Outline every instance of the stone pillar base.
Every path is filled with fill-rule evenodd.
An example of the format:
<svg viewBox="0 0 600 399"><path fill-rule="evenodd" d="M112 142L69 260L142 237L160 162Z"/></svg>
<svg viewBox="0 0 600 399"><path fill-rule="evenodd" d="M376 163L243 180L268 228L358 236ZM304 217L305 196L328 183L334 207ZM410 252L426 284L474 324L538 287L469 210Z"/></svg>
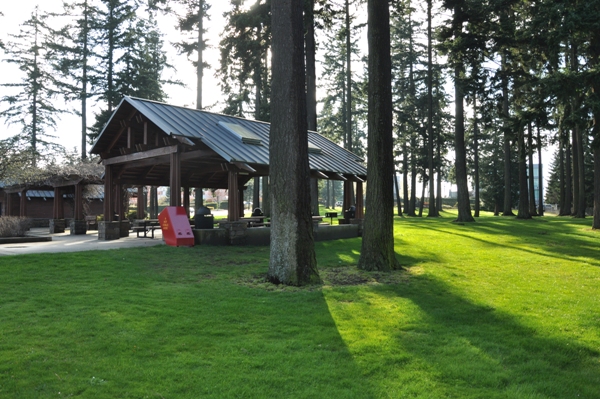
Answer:
<svg viewBox="0 0 600 399"><path fill-rule="evenodd" d="M65 219L50 219L49 222L49 232L50 234L63 233L65 232L65 228L66 224Z"/></svg>
<svg viewBox="0 0 600 399"><path fill-rule="evenodd" d="M102 221L98 223L98 240L116 240L120 238L120 222L112 222Z"/></svg>
<svg viewBox="0 0 600 399"><path fill-rule="evenodd" d="M72 220L70 223L70 234L73 235L83 235L87 233L87 222L84 220Z"/></svg>
<svg viewBox="0 0 600 399"><path fill-rule="evenodd" d="M129 237L130 223L130 221L128 220L122 220L120 223L120 237Z"/></svg>
<svg viewBox="0 0 600 399"><path fill-rule="evenodd" d="M245 245L247 240L247 232L246 234L247 226L247 222L241 221L230 222L230 221L219 222L219 227L227 231L228 240L230 245Z"/></svg>
<svg viewBox="0 0 600 399"><path fill-rule="evenodd" d="M361 237L362 237L363 230L364 226L364 219L350 219L350 224L358 225L358 236Z"/></svg>

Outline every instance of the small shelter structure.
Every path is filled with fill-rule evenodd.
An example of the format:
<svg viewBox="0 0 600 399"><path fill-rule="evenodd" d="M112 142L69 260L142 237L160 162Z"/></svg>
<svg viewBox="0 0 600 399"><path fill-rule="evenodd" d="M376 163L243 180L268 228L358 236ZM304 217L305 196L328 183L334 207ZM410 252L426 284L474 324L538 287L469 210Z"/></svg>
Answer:
<svg viewBox="0 0 600 399"><path fill-rule="evenodd" d="M170 205L189 207L189 189L196 187L229 190L228 221L236 221L243 216L243 190L247 182L254 177L269 175L269 123L262 122L167 104L133 97L124 97L105 126L91 149L91 153L100 155L105 171L104 176L105 192L104 213L106 221L110 220L106 215L116 215L117 222L124 219L122 193L125 186L170 186ZM318 179L330 179L357 183L355 204L348 202L348 206L356 205L356 219L363 218L362 188L367 172L362 159L315 132L308 131L309 161L312 177Z"/></svg>

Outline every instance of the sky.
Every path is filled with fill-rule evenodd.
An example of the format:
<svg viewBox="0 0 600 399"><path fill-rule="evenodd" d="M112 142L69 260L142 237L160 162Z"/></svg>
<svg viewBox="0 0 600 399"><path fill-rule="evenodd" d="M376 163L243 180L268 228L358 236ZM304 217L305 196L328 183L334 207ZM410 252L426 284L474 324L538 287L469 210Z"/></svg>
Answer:
<svg viewBox="0 0 600 399"><path fill-rule="evenodd" d="M185 87L166 85L165 90L168 96L167 102L175 105L195 107L195 100L196 74L191 62L183 55L179 55L169 43L179 41L180 35L175 27L176 21L175 17L158 15L159 28L164 35L164 47L170 64L177 69L168 73L185 83ZM222 98L217 78L213 75L218 66L220 54L217 48L225 21L223 13L229 9L230 2L226 0L211 0L210 19L205 22L209 47L205 53L205 62L209 63L214 68L205 72L203 83L203 102L205 106L216 103ZM9 34L19 33L19 25L29 18L37 5L42 10L59 12L62 8L62 0L20 0L16 1L0 0L0 11L5 15L0 17L0 39L6 44L10 39ZM53 141L62 145L69 151L80 153L80 120L77 116L65 114L57 122L57 130L47 132L57 137ZM0 83L11 83L19 80L19 72L15 67L4 62L0 62ZM0 140L19 134L21 127L17 125L7 126L0 118ZM543 158L542 162L545 166L544 177L546 180L548 176L546 171L551 161L553 149L548 149L542 152ZM93 121L93 113L99 110L101 105L92 101L88 110L88 120ZM366 54L366 29L363 29L359 45ZM360 10L357 14L358 18L366 18L366 10ZM5 89L0 86L0 97ZM0 50L0 59L5 57ZM70 107L76 107L79 105L74 103ZM449 95L454 92L449 88ZM453 158L452 152L449 157Z"/></svg>
<svg viewBox="0 0 600 399"><path fill-rule="evenodd" d="M159 14L158 19L159 27L164 35L165 43L163 49L167 51L169 63L175 66L176 70L166 73L182 81L186 86L184 87L169 85L164 88L168 96L167 102L177 105L195 107L196 95L196 73L191 63L185 55L179 55L169 43L177 41L180 36L178 31L175 27L176 21L173 16L166 17ZM219 53L217 48L222 28L226 24L222 14L228 9L229 1L219 0L214 2L209 12L210 20L205 22L209 43L212 47L207 49L205 55L205 61L214 67L210 70L205 72L203 83L203 101L204 105L215 103L221 98L221 94L217 78L214 77L214 69L219 65ZM38 4L40 10L59 12L62 8L62 0L20 0L16 1L0 0L0 11L5 15L0 17L0 38L5 44L12 39L8 35L19 33L20 24L29 19ZM80 120L77 116L65 114L57 122L57 128L54 133L49 129L48 133L57 136L53 141L64 146L69 151L76 149L80 152L81 131L80 126ZM20 72L14 66L0 61L0 83L14 83L20 81ZM6 125L4 120L0 120L0 140L19 134L21 130L21 125ZM92 101L88 110L88 116L100 109L100 105ZM0 87L0 96L3 95L4 88ZM0 50L0 59L5 57ZM74 103L70 107L76 107L79 105Z"/></svg>

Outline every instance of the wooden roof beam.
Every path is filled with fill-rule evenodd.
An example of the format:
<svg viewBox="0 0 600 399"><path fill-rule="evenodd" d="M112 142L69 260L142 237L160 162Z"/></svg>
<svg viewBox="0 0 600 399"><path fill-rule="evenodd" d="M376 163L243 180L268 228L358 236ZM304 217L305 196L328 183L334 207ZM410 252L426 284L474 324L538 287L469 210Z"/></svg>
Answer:
<svg viewBox="0 0 600 399"><path fill-rule="evenodd" d="M166 155L169 155L178 151L177 145L172 145L174 146L163 147L142 152L140 152L109 158L102 161L105 166L110 165L118 164L127 163L135 161L158 157Z"/></svg>

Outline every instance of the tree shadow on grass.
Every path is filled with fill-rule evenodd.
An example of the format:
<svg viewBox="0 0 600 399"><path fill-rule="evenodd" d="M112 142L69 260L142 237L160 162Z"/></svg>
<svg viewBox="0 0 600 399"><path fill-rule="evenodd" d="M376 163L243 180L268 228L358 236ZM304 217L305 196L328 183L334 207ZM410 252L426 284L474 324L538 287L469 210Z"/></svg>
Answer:
<svg viewBox="0 0 600 399"><path fill-rule="evenodd" d="M228 269L239 269L238 264L204 265L193 250L180 251L181 261L148 260L148 253L156 255L159 249L144 252L120 252L121 264L107 261L85 274L78 266L66 266L45 276L43 290L36 290L37 280L23 278L15 291L29 292L28 300L3 309L0 336L4 336L0 366L0 397L7 395L36 398L60 395L101 398L132 397L217 398L321 398L374 398L372 386L365 380L337 329L321 291L268 292L235 284ZM35 314L35 324L23 317L30 313ZM53 292L52 303L48 304L47 292ZM197 278L211 274L214 278ZM23 331L17 335L8 332ZM223 254L215 251L217 258Z"/></svg>
<svg viewBox="0 0 600 399"><path fill-rule="evenodd" d="M398 326L391 334L399 350L410 352L413 358L423 361L433 370L429 376L448 392L448 397L497 398L597 398L600 394L600 355L599 350L568 339L540 335L536 329L525 325L512 315L501 312L489 306L475 303L452 291L452 287L443 282L425 275L411 277L412 284L382 287L377 293L386 296L392 301L396 298L405 298L415 304L423 313L421 321Z"/></svg>
<svg viewBox="0 0 600 399"><path fill-rule="evenodd" d="M437 232L460 236L492 246L524 252L553 259L558 258L569 261L580 261L581 256L589 258L588 263L595 266L600 266L600 246L593 246L589 236L578 235L575 228L570 225L561 226L562 231L558 232L554 229L550 229L544 224L536 224L518 221L511 222L489 222L472 224L462 231L461 226L442 224L428 224L423 227ZM525 244L530 248L525 248L505 242L495 242L481 237L477 232L484 232L491 235L510 237L514 243ZM532 249L539 248L539 250Z"/></svg>

